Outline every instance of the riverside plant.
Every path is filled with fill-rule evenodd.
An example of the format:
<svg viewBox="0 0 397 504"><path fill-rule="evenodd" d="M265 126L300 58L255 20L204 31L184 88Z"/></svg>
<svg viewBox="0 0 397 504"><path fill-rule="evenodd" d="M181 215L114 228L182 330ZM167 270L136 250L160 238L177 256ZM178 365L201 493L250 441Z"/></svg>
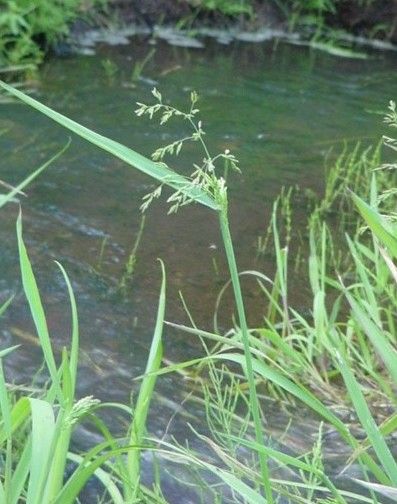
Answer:
<svg viewBox="0 0 397 504"><path fill-rule="evenodd" d="M194 108L198 97L192 92L192 106L189 112L183 116L193 125L194 133L190 138L201 142L207 154L202 167L196 167L192 181L172 171L162 163L155 163L128 148L95 133L48 108L31 98L3 83L2 87L21 99L79 135L118 157L140 170L150 175L161 183L177 189L171 198L172 203L171 211L175 211L180 207L192 201L196 201L218 213L220 227L223 239L232 281L238 313L244 350L244 368L249 386L250 396L250 409L254 421L256 441L260 445L264 445L264 438L259 404L257 395L249 342L249 335L241 289L228 221L228 205L226 184L224 179L215 175L214 162L221 157L232 166L236 166L234 157L227 152L212 158L209 154L203 139L203 132L200 122L194 123L194 117L198 110ZM139 113L147 113L151 116L158 111L163 111L162 122L166 122L173 115L184 115L176 109L161 104L161 94L155 89L153 93L159 102L153 107L145 108L142 104ZM269 503L273 503L266 453L258 453L261 469L264 492ZM139 479L138 464L134 456L129 456L129 466L130 474L136 475L135 482ZM167 152L180 151L183 141L170 146L157 154L160 159ZM147 198L145 206L160 192L158 191ZM147 408L149 404L150 390L144 400ZM134 433L133 441L141 440L142 430L138 429L140 435L136 438Z"/></svg>
<svg viewBox="0 0 397 504"><path fill-rule="evenodd" d="M157 151L154 156L160 161L154 162L129 149L82 126L7 85L1 84L7 91L69 129L159 181L161 186L144 200L144 208L161 193L162 185L169 186L177 191L170 197L171 211L175 211L186 204L195 201L217 213L230 271L230 283L233 287L240 324L229 334L201 331L192 322L192 327L173 325L177 329L216 343L217 347L205 357L161 369L161 333L164 317L165 295L165 278L162 286L156 328L147 366L134 412L122 405L116 406L132 417L129 437L122 444L111 436L105 425L95 419L106 441L83 456L69 453L67 449L73 423L62 437L59 459L50 448L45 451L45 463L42 467L51 470L55 460L62 461L55 466L59 477L68 458L80 464L65 485L58 477L56 500L48 500L46 490L36 494L31 490L29 502L71 502L93 473L104 483L113 502L134 502L137 498L146 499L150 502L163 502L162 497L140 484L140 453L144 448L156 451L181 463L190 463L202 470L213 472L241 501L255 504L275 501L275 494L284 495L292 502L350 502L378 502L374 491L393 492L397 485L397 467L385 437L396 429L396 422L394 414L378 427L365 400L363 386L351 370L352 346L346 342L337 324L329 324L331 317L326 316L325 289L328 279L324 266L326 231L322 231L320 262L312 239L311 275L314 292L314 329L306 334L295 333L295 317L305 328L305 323L288 306L286 275L287 256L276 241L278 279L272 285L275 311L282 319L281 331L275 317L263 328L248 330L239 278L230 233L227 214L228 201L225 180L215 175L215 163L222 161L232 168L237 168L236 159L228 151L211 157L205 144L203 126L197 118L197 95L192 93L190 110L182 112L163 103L161 94L155 90L156 103L150 106L139 104L138 113L152 117L158 113L163 123L173 117L179 117L191 125L193 134ZM352 449L352 458L361 465L365 486L370 489L370 497L338 489L327 475L321 458L322 430L313 451L305 457L287 455L266 444L255 379L267 383L303 404L332 426ZM204 395L207 414L214 437L218 443L207 441L221 460L222 466L205 462L193 453L174 444L148 439L145 435L146 418L156 378L161 374L182 370L195 365L209 365L212 388L207 387ZM319 343L331 357L335 372L342 377L358 417L368 436L364 442L356 441L349 428L302 383L298 376L308 367L304 352L305 340L315 356ZM70 392L70 375L75 376L75 363L71 374L69 362L76 361L76 313L74 299L70 288L74 328L70 358L64 351L61 367L57 370L51 355L48 334L42 330L45 321L37 288L29 290L35 282L23 283L28 297L41 341L51 379L51 395L45 397L43 407L34 418L53 412L54 396L60 409L55 424L65 419L66 406L59 391L68 390L69 408L74 404L75 412L72 418L77 420L101 407L89 399L79 405ZM395 350L390 338L384 335L367 303L357 298L357 292L339 283L340 292L347 299L355 316L355 327L361 326L368 340L363 348L373 346L396 384ZM205 156L202 166L196 166L191 179L178 175L161 161L167 153L178 153L188 139L202 144ZM383 223L372 208L354 195L354 200L368 220L376 236L381 235L389 250L395 243L383 229ZM271 479L268 463L270 459L280 467L288 467L295 471L301 481ZM260 462L258 472L255 464L240 461L236 451L239 446L249 450ZM32 273L24 246L20 245L22 275L32 280ZM236 410L236 391L248 407L249 416L240 418ZM4 384L2 393L3 428L10 425L7 407L7 392ZM24 489L29 473L29 485L34 475L33 464L27 468L18 488ZM243 371L242 376L226 367L218 370L216 363L239 365ZM11 431L6 429L7 450L11 452L12 434L20 424ZM14 468L8 462L3 480L9 482ZM248 382L249 397L242 393L239 384L243 380ZM263 274L248 272L263 283L269 281ZM18 240L22 244L21 219L18 223ZM385 263L389 271L394 271L387 254ZM367 472L379 482L377 488L368 477ZM41 474L40 485L48 485L45 477ZM27 448L26 459L32 459L32 452ZM362 285L372 276L361 276ZM56 444L60 438L55 433L52 439ZM253 422L254 439L249 435ZM29 435L25 446L32 446ZM241 426L236 433L233 422ZM279 296L281 292L281 306L277 309ZM369 272L364 264L360 271ZM274 237L278 228L274 223Z"/></svg>

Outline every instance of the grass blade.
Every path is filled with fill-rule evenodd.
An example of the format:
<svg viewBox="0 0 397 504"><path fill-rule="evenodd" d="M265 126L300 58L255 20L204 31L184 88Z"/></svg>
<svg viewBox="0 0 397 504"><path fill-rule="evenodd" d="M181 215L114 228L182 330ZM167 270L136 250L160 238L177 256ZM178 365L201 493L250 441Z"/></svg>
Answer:
<svg viewBox="0 0 397 504"><path fill-rule="evenodd" d="M163 352L162 343L162 335L164 323L165 306L166 298L166 276L164 264L160 260L162 272L162 283L160 293L156 324L154 334L146 367L145 374L140 389L139 394L134 413L134 418L132 424L129 444L133 446L141 446L146 426L146 421L150 403L157 378L156 372L160 369ZM132 484L133 496L137 498L137 491L139 487L140 465L140 450L136 449L128 452L128 471L130 480Z"/></svg>
<svg viewBox="0 0 397 504"><path fill-rule="evenodd" d="M77 377L78 355L79 349L79 328L77 308L76 302L72 286L68 275L63 267L59 262L55 261L61 271L65 281L68 291L70 304L71 308L72 322L72 328L71 347L70 352L69 363L70 375L72 383L72 390L71 395L74 397L76 383Z"/></svg>
<svg viewBox="0 0 397 504"><path fill-rule="evenodd" d="M178 174L162 163L157 163L136 152L128 147L95 132L85 127L63 115L53 110L27 95L0 81L0 86L11 94L76 134L146 174L163 183L185 194L190 198L214 210L218 210L218 206L214 200L206 193L198 187L192 187L188 179Z"/></svg>
<svg viewBox="0 0 397 504"><path fill-rule="evenodd" d="M8 194L4 195L0 195L0 208L10 201L28 185L50 165L62 155L67 149L72 141L69 140L65 146L58 152L46 162L37 169L27 177L17 186L11 190Z"/></svg>
<svg viewBox="0 0 397 504"><path fill-rule="evenodd" d="M33 398L29 398L32 418L32 448L29 483L26 504L43 504L43 494L45 485L47 481L47 473L51 456L55 430L55 420L52 405L45 401Z"/></svg>
<svg viewBox="0 0 397 504"><path fill-rule="evenodd" d="M346 290L345 295L351 307L356 319L369 339L384 363L395 383L397 386L397 353L385 335L383 330L379 328L355 300L351 294Z"/></svg>
<svg viewBox="0 0 397 504"><path fill-rule="evenodd" d="M341 353L337 352L337 357L340 371L342 375L349 394L360 422L365 430L373 448L384 469L393 485L397 486L397 464L386 443L385 439L382 435L373 418L360 387Z"/></svg>
<svg viewBox="0 0 397 504"><path fill-rule="evenodd" d="M109 473L101 468L97 468L93 474L103 485L106 490L109 494L112 500L112 504L126 504L117 486L112 479ZM80 455L72 453L68 453L68 459L71 460L80 466L84 462L84 458Z"/></svg>
<svg viewBox="0 0 397 504"><path fill-rule="evenodd" d="M20 211L17 222L17 234L22 281L24 289L30 308L45 359L51 378L52 383L56 388L60 400L62 403L62 395L55 361L50 340L46 319L39 292L33 271L22 236L22 217Z"/></svg>
<svg viewBox="0 0 397 504"><path fill-rule="evenodd" d="M387 247L390 253L395 257L397 257L397 240L393 234L391 229L387 222L382 217L379 213L372 208L364 201L354 193L352 193L352 197L361 215L371 230L381 243Z"/></svg>

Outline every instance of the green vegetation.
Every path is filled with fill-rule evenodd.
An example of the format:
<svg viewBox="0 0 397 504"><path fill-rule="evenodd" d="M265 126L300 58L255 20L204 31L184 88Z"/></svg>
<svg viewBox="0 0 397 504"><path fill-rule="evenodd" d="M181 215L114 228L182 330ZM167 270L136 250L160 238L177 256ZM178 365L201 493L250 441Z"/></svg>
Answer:
<svg viewBox="0 0 397 504"><path fill-rule="evenodd" d="M94 5L104 5L103 0L94 0L87 2L80 0L66 0L62 1L42 0L0 0L0 72L7 68L13 72L31 70L42 61L46 50L67 35L71 24L74 20L88 15Z"/></svg>
<svg viewBox="0 0 397 504"><path fill-rule="evenodd" d="M62 1L40 0L0 0L0 72L6 80L17 76L30 77L51 48L55 47L67 37L71 26L78 19L99 21L98 12L112 8L117 13L117 1L112 5L106 0L70 0ZM378 3L374 0L352 0L346 3L340 0L267 0L268 6L273 6L279 25L298 31L303 35L302 39L310 42L313 47L341 56L365 58L365 54L356 51L350 35L363 35L369 38L377 37L388 40L394 37L396 19L392 1L388 0L382 8L382 13L378 19L375 15ZM230 21L240 20L245 28L255 27L262 4L257 0L181 0L179 7L169 5L170 19L174 20L182 16L176 24L179 28L186 26L192 28L195 22L204 23L208 21L224 26ZM153 56L152 50L143 60L136 63L131 76L132 84L138 80L144 67ZM119 69L110 60L105 60L103 64L104 70L111 83ZM162 6L159 5L158 17L153 13L149 23L170 22L162 17ZM130 10L137 13L138 23L141 18L139 10L131 0ZM359 23L355 21L358 12L362 13ZM346 9L351 13L352 21L351 25ZM102 24L106 16L101 19Z"/></svg>
<svg viewBox="0 0 397 504"><path fill-rule="evenodd" d="M253 15L253 1L251 0L188 0L189 4L199 9L200 10L212 12L212 13L217 12L227 16L235 16L243 14Z"/></svg>
<svg viewBox="0 0 397 504"><path fill-rule="evenodd" d="M392 259L397 257L394 206L394 163L389 163L380 170L380 146L372 149L356 146L352 153L345 149L329 170L324 198L320 200L296 190L284 190L275 203L269 231L258 242L258 261L262 254L273 254L277 268L272 281L260 272L247 272L257 280L268 305L262 327L248 328L244 304L228 219L228 199L226 181L216 172L238 171L238 160L228 151L210 155L197 108L198 96L192 92L190 108L185 112L166 104L158 90L153 90L154 104L138 104L137 115L160 119L160 123L181 119L192 129L187 137L155 150L152 160L73 121L3 83L5 90L75 133L158 181L160 186L143 200L142 211L161 195L164 186L175 190L168 200L172 213L194 202L217 214L231 279L221 292L232 286L238 319L229 332L199 330L192 320L190 327L168 322L169 327L201 339L205 355L194 360L162 367L162 336L165 314L166 282L164 265L157 318L146 368L135 407L118 404L103 404L90 397L75 399L79 335L76 303L68 276L60 264L70 298L72 327L71 348L63 351L60 362L56 362L39 293L23 239L21 213L16 223L22 280L43 353L50 382L48 389L32 396L15 396L7 388L2 362L15 347L2 350L0 357L0 404L2 419L0 426L1 465L0 494L4 503L72 503L93 474L105 487L104 503L166 502L158 478L150 489L140 483L140 457L142 450L151 450L160 464L163 457L194 469L203 493L203 502L229 502L227 495L232 492L232 502L273 503L282 495L291 503L316 503L381 502L381 495L397 496L397 464L392 454L391 434L397 429L397 417L393 410L396 404L397 362L395 315L397 271ZM194 367L203 392L192 397L205 411L211 439L196 433L214 454L211 461L176 443L150 438L146 432L146 421L157 376ZM263 394L310 410L322 420L311 452L293 454L282 451L282 438L276 447L268 439ZM343 489L330 476L323 452L325 426L333 429L351 450L346 466L356 462L361 470L354 490ZM189 177L180 176L165 164L166 157L180 155L187 141L201 146L204 157ZM70 440L76 424L88 421L95 425L104 440L85 454L70 453ZM115 438L97 414L104 407L122 411L128 418L130 427L123 438ZM293 222L295 197L312 207L306 226L300 226L309 243L309 249L293 250L300 237ZM290 305L288 291L295 282L311 291L312 305L306 314ZM337 405L350 407L365 435L357 440L354 429L337 415ZM8 202L50 163L45 164L1 200L1 206ZM392 127L397 127L396 105L392 102L385 120ZM67 460L77 463L68 481L62 481ZM222 486L206 483L205 472L217 477ZM384 143L395 150L396 140L387 136ZM339 226L331 226L335 211L340 218ZM373 405L379 400L387 406L381 412ZM291 279L289 264L295 264ZM1 309L6 311L11 299Z"/></svg>

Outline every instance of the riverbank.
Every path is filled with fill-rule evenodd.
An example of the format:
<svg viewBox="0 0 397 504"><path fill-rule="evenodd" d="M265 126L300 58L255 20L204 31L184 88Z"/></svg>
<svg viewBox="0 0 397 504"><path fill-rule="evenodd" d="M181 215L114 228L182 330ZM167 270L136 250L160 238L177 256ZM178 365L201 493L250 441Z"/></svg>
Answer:
<svg viewBox="0 0 397 504"><path fill-rule="evenodd" d="M343 51L353 49L358 41L372 41L380 47L386 47L384 43L397 45L397 2L393 0L384 1L368 0L364 3L359 0L320 2L315 8L294 0L180 0L176 2L172 0L93 0L89 2L74 0L63 6L44 0L38 5L30 1L27 6L18 2L4 3L4 14L0 19L0 74L9 80L27 80L42 62L47 54L52 52L59 56L71 55L74 51L74 42L81 34L93 28L108 28L116 35L125 27L137 26L150 32L167 27L183 30L192 37L202 28L250 33L252 41L262 41L260 36L255 38L256 34L271 29L278 33L297 34L302 41L318 47L330 47L343 48L339 55L346 55Z"/></svg>
<svg viewBox="0 0 397 504"><path fill-rule="evenodd" d="M181 0L177 2L170 0L112 0L108 6L124 24L142 24L152 28L157 25L174 25L193 28L205 26L221 28L233 28L246 31L255 31L265 28L288 30L294 29L305 32L307 36L312 36L320 31L333 30L336 37L341 30L354 36L379 39L397 43L397 3L393 0L384 1L374 0L363 2L356 0L324 2L318 2L318 6L310 7L307 2L288 0L277 1L271 0L233 0L229 1L215 0Z"/></svg>

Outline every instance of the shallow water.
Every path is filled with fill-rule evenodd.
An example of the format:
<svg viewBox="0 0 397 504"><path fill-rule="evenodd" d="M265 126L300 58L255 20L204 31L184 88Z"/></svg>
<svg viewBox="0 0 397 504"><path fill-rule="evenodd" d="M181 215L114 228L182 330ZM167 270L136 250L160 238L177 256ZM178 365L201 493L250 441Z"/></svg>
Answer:
<svg viewBox="0 0 397 504"><path fill-rule="evenodd" d="M154 57L144 69L143 78L133 87L130 78L135 62L142 59L152 47L137 37L130 44L117 47L97 45L97 54L49 61L41 72L37 96L44 102L84 124L148 155L158 146L188 134L187 124L174 122L162 127L134 116L135 102L151 102L150 88L155 84L170 102L184 108L194 88L201 97L199 105L210 148L215 152L228 148L240 158L242 175L230 177L231 222L240 269L259 269L270 277L274 268L271 259L256 262L255 240L266 231L271 203L283 185L297 184L318 193L322 191L325 155L333 144L340 150L342 140L376 142L384 131L382 116L388 101L397 95L397 85L394 72L397 60L395 53L373 53L368 60L344 59L275 41L258 44L233 43L225 47L208 40L204 49L176 48L158 40ZM143 372L155 318L160 279L159 256L165 261L168 276L167 321L188 322L177 293L181 289L197 325L211 328L216 296L227 276L216 218L211 212L192 205L174 216L167 216L164 200L155 203L149 210L131 288L124 300L115 291L139 227L141 198L154 187L151 180L74 137L68 152L28 188L28 198L21 198L24 218L24 233L46 308L51 333L58 350L69 341L69 315L65 288L53 259L61 261L70 275L78 302L83 355L79 383L80 395L93 394L101 399L127 401L137 384L130 380ZM16 206L9 205L1 214L0 296L4 298L14 291L17 297L1 323L2 345L22 343L22 347L9 361L9 379L29 382L42 356L32 341L34 331L21 288L16 251L15 228ZM15 184L67 142L68 133L37 113L17 103L0 107L0 129L9 129L0 139L2 180ZM159 381L150 424L152 433L160 435L189 388L178 376L169 376ZM165 330L165 356L174 362L200 354L200 344L190 336ZM254 282L244 284L250 320L253 325L261 321L263 301ZM188 175L193 162L201 160L202 154L193 143L177 160L170 160L170 165ZM234 306L226 299L221 308L221 327L228 328ZM183 414L174 424L173 432L184 438L186 418ZM117 73L111 80L102 67L107 58L117 65ZM305 293L294 285L292 304L305 305ZM189 414L200 420L200 410L189 406ZM98 260L104 238L106 242L102 260ZM279 412L270 413L278 426Z"/></svg>

